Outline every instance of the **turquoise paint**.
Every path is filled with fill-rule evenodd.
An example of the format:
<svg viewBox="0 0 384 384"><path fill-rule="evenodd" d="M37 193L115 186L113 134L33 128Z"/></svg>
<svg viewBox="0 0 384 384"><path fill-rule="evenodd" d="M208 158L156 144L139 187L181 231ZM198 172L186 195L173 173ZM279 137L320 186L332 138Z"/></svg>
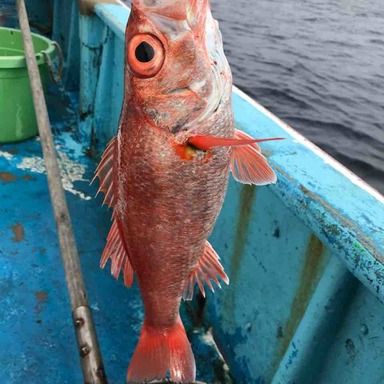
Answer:
<svg viewBox="0 0 384 384"><path fill-rule="evenodd" d="M80 70L79 72L80 60L80 47L78 13L78 2L76 1L65 2L60 0L50 0L51 5L50 8L53 9L52 22L52 39L60 45L65 58L64 66L63 83L67 91L78 91Z"/></svg>
<svg viewBox="0 0 384 384"><path fill-rule="evenodd" d="M125 28L128 20L129 14L129 8L121 4L104 4L100 3L95 6L95 12L105 25L109 27L119 40L124 41L125 39Z"/></svg>
<svg viewBox="0 0 384 384"><path fill-rule="evenodd" d="M245 237L242 260L236 281L231 281L230 287L225 287L214 296L208 299L208 321L214 324L214 331L223 354L237 380L241 383L257 383L261 376L267 383L271 379L282 354L281 345L288 331L286 327L293 315L291 309L299 287L311 232L305 225L296 218L291 216L288 210L278 198L271 193L270 188L258 188L257 197L250 213L251 225ZM239 200L241 186L232 182L224 207L211 240L221 257L227 271L231 271L231 261L237 228L236 218L241 204ZM251 374L244 375L244 371ZM316 280L314 276L309 278Z"/></svg>
<svg viewBox="0 0 384 384"><path fill-rule="evenodd" d="M122 64L124 61L124 43L111 33L108 33L107 38L102 51L101 60L103 64L100 69L100 73L98 79L98 84L95 96L95 110L100 111L95 118L95 135L101 144L107 141L114 135L119 124L120 114L123 97L123 93L124 83L121 75L122 71Z"/></svg>
<svg viewBox="0 0 384 384"><path fill-rule="evenodd" d="M93 138L96 123L99 113L95 114L95 101L99 80L101 56L103 51L104 44L108 37L108 31L96 16L80 16L79 21L80 43L81 54L80 55L80 83L87 86L79 88L79 101L80 113L79 111L80 123L79 128L84 141L91 145Z"/></svg>
<svg viewBox="0 0 384 384"><path fill-rule="evenodd" d="M343 316L337 310L320 314L313 309L332 300L337 303L343 303L354 298L348 287L358 284L355 276L378 297L383 299L383 291L384 219L383 204L353 183L310 149L297 142L274 120L236 93L233 97L236 125L257 137L284 136L287 140L277 143L265 143L262 147L280 176L277 185L259 190L251 213L251 222L245 242L240 266L233 285L219 292L215 297L209 295L206 322L213 325L216 339L238 382L251 383L271 382L278 383L292 382L305 383L313 377L306 367L310 364L307 356L312 356L319 371L323 365L332 341L328 337L324 343L311 344L330 330L329 323L338 322L343 327ZM306 247L313 233L323 241L325 259L333 257L316 286L303 313L290 313L299 285L301 267L305 264ZM234 226L241 204L237 198L241 196L239 187L231 184L226 202L212 239L228 270L231 271L231 259L237 230ZM123 39L125 26L122 21L128 18L129 10L122 6L100 5L95 9L98 15L116 34L117 38ZM294 320L295 328L292 335L284 336L284 326L292 316L299 316ZM280 351L283 337L292 338L286 351ZM312 351L312 345L319 345L319 351ZM117 66L123 75L123 64ZM114 23L118 15L120 23Z"/></svg>
<svg viewBox="0 0 384 384"><path fill-rule="evenodd" d="M319 378L330 347L338 331L342 327L346 312L358 286L358 282L339 259L332 254L304 315L286 352L281 360L272 380L273 384L301 382L302 383L310 383L321 382Z"/></svg>

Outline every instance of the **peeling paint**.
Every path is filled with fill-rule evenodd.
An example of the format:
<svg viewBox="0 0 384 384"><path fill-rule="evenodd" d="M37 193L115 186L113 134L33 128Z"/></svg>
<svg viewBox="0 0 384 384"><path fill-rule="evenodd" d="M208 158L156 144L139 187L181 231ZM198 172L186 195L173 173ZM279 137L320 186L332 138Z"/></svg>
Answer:
<svg viewBox="0 0 384 384"><path fill-rule="evenodd" d="M16 180L16 176L9 172L0 172L0 181L5 182L3 183L8 183L12 182Z"/></svg>
<svg viewBox="0 0 384 384"><path fill-rule="evenodd" d="M251 223L251 213L255 198L256 194L256 187L247 185L243 185L240 197L241 205L239 211L237 227L235 240L234 245L234 250L231 259L231 266L230 273L231 281L235 282L237 279L245 246L245 243L250 223Z"/></svg>
<svg viewBox="0 0 384 384"><path fill-rule="evenodd" d="M45 173L45 168L44 161L41 157L35 156L31 156L33 157L23 157L21 162L17 164L17 168L21 169L22 170L28 170L32 172L39 173Z"/></svg>
<svg viewBox="0 0 384 384"><path fill-rule="evenodd" d="M235 289L244 255L244 250L249 227L251 223L251 217L252 207L255 203L256 187L247 185L243 185L240 197L240 206L238 216L238 220L236 228L236 233L234 241L234 246L229 273L230 282L230 286L224 302L226 312L234 314L235 309L235 295L236 297Z"/></svg>
<svg viewBox="0 0 384 384"><path fill-rule="evenodd" d="M208 346L214 350L218 357L217 361L213 361L216 379L214 383L231 384L233 383L232 377L231 379L229 368L215 341L212 332L212 328L209 328L202 334L200 338L203 344Z"/></svg>
<svg viewBox="0 0 384 384"><path fill-rule="evenodd" d="M11 239L15 242L19 242L23 241L25 237L25 233L23 225L18 223L12 226L12 231L14 235L13 239Z"/></svg>
<svg viewBox="0 0 384 384"><path fill-rule="evenodd" d="M375 245L371 243L370 239L362 233L361 228L358 227L355 222L349 220L339 212L332 207L327 201L309 190L303 186L300 186L300 189L304 194L317 203L321 204L325 209L328 212L334 216L337 220L341 222L341 226L336 224L330 225L324 222L321 228L324 233L330 233L338 237L339 237L342 229L344 228L348 228L352 231L353 230L356 234L359 240L366 248L379 262L383 263L384 259L379 253ZM382 230L382 228L376 227L378 232Z"/></svg>
<svg viewBox="0 0 384 384"><path fill-rule="evenodd" d="M44 291L37 291L36 293L35 291L35 296L37 300L37 301L41 303L46 301L48 296L48 293Z"/></svg>
<svg viewBox="0 0 384 384"><path fill-rule="evenodd" d="M58 150L57 152L59 165L61 172L63 188L67 191L79 197L84 200L89 200L93 198L87 195L82 192L75 189L74 183L80 181L90 181L84 178L85 170L85 166L69 158L67 154ZM45 174L46 170L43 158L38 156L23 157L19 162L18 157L8 152L0 151L0 157L2 157L9 161L15 161L18 169L40 174Z"/></svg>
<svg viewBox="0 0 384 384"><path fill-rule="evenodd" d="M295 297L292 303L290 315L281 333L282 336L274 365L275 369L286 351L306 310L312 296L314 290L321 276L322 268L324 265L324 247L320 240L315 235L311 235L309 241L302 271Z"/></svg>
<svg viewBox="0 0 384 384"><path fill-rule="evenodd" d="M0 151L0 157L2 157L9 161L12 160L13 156L14 155L8 152L2 151Z"/></svg>
<svg viewBox="0 0 384 384"><path fill-rule="evenodd" d="M23 176L22 175L22 179L26 181L31 181L36 179L32 176L28 174Z"/></svg>
<svg viewBox="0 0 384 384"><path fill-rule="evenodd" d="M36 292L35 293L35 297L37 302L35 306L35 311L38 315L39 314L41 313L43 308L43 304L47 301L48 297L48 293L45 291L38 291Z"/></svg>

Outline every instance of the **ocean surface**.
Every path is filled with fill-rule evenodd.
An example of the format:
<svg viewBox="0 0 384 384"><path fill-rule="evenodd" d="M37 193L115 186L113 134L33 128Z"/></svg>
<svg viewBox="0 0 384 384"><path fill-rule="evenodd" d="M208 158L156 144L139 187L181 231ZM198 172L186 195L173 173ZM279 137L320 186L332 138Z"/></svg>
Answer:
<svg viewBox="0 0 384 384"><path fill-rule="evenodd" d="M210 0L214 15L220 22L225 50L233 71L234 83L274 113L353 171L384 194L384 0ZM0 20L11 17L10 0L0 0Z"/></svg>
<svg viewBox="0 0 384 384"><path fill-rule="evenodd" d="M234 76L234 83L263 105L349 168L384 194L384 0L211 0L213 13L220 22L226 53L231 65Z"/></svg>

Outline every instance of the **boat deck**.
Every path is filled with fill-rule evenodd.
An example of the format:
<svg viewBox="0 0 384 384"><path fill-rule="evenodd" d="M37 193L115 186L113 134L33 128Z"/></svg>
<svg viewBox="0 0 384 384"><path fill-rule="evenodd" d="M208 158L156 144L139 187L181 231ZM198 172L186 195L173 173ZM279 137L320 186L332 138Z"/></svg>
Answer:
<svg viewBox="0 0 384 384"><path fill-rule="evenodd" d="M0 235L2 240L0 247L0 382L11 384L26 382L43 384L48 383L72 384L81 382L81 372L57 236L39 139L35 138L21 143L0 146ZM57 94L50 96L53 127L56 133L55 138L62 170L63 179L91 306L95 320L107 375L110 383L121 383L126 373L128 362L137 341L143 316L142 306L137 287L127 290L121 281L117 282L111 276L107 267L103 272L99 267L99 260L110 224L110 210L101 206L103 196L93 199L98 185L89 186L97 162L87 155L87 149L79 144L72 132L75 120L67 101ZM217 375L224 374L222 363L204 330L187 320L188 334L196 354L199 378L210 383L226 381L222 378L216 382Z"/></svg>

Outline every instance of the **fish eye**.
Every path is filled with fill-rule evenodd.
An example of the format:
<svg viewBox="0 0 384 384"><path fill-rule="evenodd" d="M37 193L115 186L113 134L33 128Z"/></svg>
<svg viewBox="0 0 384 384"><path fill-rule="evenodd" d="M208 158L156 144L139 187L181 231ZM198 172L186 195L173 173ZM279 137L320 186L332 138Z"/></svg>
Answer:
<svg viewBox="0 0 384 384"><path fill-rule="evenodd" d="M138 45L135 52L136 58L139 62L145 63L149 62L154 58L155 54L155 52L152 46L145 41L144 41Z"/></svg>
<svg viewBox="0 0 384 384"><path fill-rule="evenodd" d="M132 73L136 76L142 78L147 78L154 77L160 70L164 62L164 48L159 39L152 35L148 34L139 34L132 37L128 43L127 56L127 62Z"/></svg>

